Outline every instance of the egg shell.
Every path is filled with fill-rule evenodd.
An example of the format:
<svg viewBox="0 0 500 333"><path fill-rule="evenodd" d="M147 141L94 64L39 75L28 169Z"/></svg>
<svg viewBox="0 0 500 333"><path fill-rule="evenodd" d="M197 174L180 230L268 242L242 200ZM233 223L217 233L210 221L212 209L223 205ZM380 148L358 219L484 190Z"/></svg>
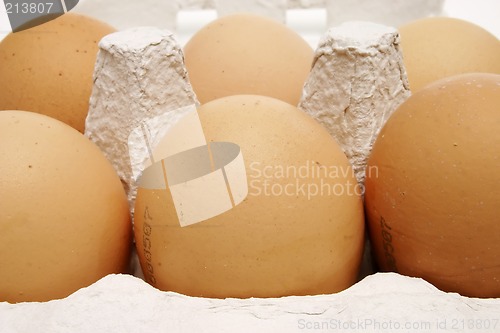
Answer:
<svg viewBox="0 0 500 333"><path fill-rule="evenodd" d="M0 301L16 302L27 301L44 301L65 297L82 287L86 287L108 274L124 272L127 267L132 235L127 200L120 181L113 168L98 148L79 132L58 120L35 113L20 111L2 111L0 115L0 260Z"/></svg>
<svg viewBox="0 0 500 333"><path fill-rule="evenodd" d="M9 34L0 44L0 110L24 110L44 114L62 121L82 132L84 128L89 105L89 100L92 87L92 78L98 47L99 40L104 36L115 31L111 26L91 18L85 16L69 13L46 23L24 31Z"/></svg>
<svg viewBox="0 0 500 333"><path fill-rule="evenodd" d="M486 30L474 24L460 19L445 17L432 17L418 20L399 27L401 39L401 46L411 91L415 92L432 82L446 77L465 73L478 72L484 72L500 74L500 41L492 34Z"/></svg>
<svg viewBox="0 0 500 333"><path fill-rule="evenodd" d="M180 227L169 190L149 190L139 187L136 203L134 227L139 258L147 281L159 289L174 291L188 295L219 298L234 297L272 297L329 293L343 290L355 283L361 260L364 238L364 218L361 199L355 188L357 184L352 168L338 145L325 129L303 112L284 102L264 96L238 95L218 99L201 106L198 111L207 142L231 142L240 146L246 169L249 192L243 202L224 213L187 227ZM327 190L328 186L337 190Z"/></svg>
<svg viewBox="0 0 500 333"><path fill-rule="evenodd" d="M284 101L294 105L298 104L304 83L311 68L313 57L313 50L301 36L281 23L268 18L249 14L233 14L218 19L210 23L201 29L189 40L184 49L185 57L185 62L193 88L199 100L202 104L215 99L227 96L241 94L252 94L270 96Z"/></svg>
<svg viewBox="0 0 500 333"><path fill-rule="evenodd" d="M500 75L474 73L460 75L440 80L415 93L391 116L379 135L368 163L365 203L372 243L377 260L382 270L396 271L406 275L424 278L441 289L475 297L500 297L500 226L498 219L500 196L500 111Z"/></svg>

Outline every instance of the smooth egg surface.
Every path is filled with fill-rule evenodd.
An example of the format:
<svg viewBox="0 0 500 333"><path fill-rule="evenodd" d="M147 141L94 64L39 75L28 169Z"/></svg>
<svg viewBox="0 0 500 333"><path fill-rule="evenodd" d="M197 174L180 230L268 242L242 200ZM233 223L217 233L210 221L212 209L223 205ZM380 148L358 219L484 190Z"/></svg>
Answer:
<svg viewBox="0 0 500 333"><path fill-rule="evenodd" d="M401 47L411 90L415 92L436 80L455 75L474 72L483 72L500 74L500 42L493 34L474 24L463 20L445 17L423 18L400 27Z"/></svg>
<svg viewBox="0 0 500 333"><path fill-rule="evenodd" d="M217 19L201 29L189 40L184 49L186 66L192 86L199 100L202 104L221 97L242 94L250 94L270 96L284 101L296 106L301 96L303 86L312 66L313 56L313 50L301 36L281 23L268 18L247 14L234 14Z"/></svg>
<svg viewBox="0 0 500 333"><path fill-rule="evenodd" d="M443 290L476 297L500 297L500 226L498 222L500 195L500 111L500 74L470 73L442 79L413 94L389 119L380 133L369 159L366 186L365 206L375 257L382 270L423 278Z"/></svg>
<svg viewBox="0 0 500 333"><path fill-rule="evenodd" d="M98 43L102 37L116 30L110 26L97 20L78 14L68 13L44 24L19 32L9 34L0 44L0 110L24 110L44 114L62 121L83 133L89 105L89 100L93 83L92 79L98 48Z"/></svg>
<svg viewBox="0 0 500 333"><path fill-rule="evenodd" d="M1 111L0 116L0 260L0 301L16 302L31 301L45 301L65 297L79 289L87 286L108 274L126 272L132 233L127 199L120 181L114 169L98 148L78 131L59 121L41 114L21 111Z"/></svg>
<svg viewBox="0 0 500 333"><path fill-rule="evenodd" d="M230 142L239 145L245 163L248 194L242 202L226 212L192 225L181 227L169 189L155 190L139 188L135 210L135 233L138 251L146 280L158 288L195 296L222 298L229 297L276 297L288 295L304 295L330 293L344 290L356 282L364 244L364 216L359 188L348 160L338 145L325 129L303 112L287 103L270 97L250 95L236 95L215 100L200 107L198 111L207 142Z"/></svg>

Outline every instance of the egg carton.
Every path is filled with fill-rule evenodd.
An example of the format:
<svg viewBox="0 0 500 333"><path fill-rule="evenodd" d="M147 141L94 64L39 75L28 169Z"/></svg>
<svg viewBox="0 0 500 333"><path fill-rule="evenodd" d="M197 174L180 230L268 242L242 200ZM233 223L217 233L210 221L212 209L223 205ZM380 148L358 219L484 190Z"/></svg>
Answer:
<svg viewBox="0 0 500 333"><path fill-rule="evenodd" d="M206 332L242 332L363 331L371 332L396 331L496 332L500 330L500 300L470 298L440 291L422 279L412 278L393 273L375 273L367 243L359 282L343 292L327 295L258 299L215 299L191 297L157 290L145 282L135 254L132 260L132 275L110 275L64 299L40 303L0 304L0 332L35 331L66 332L94 332L153 331L181 332L199 330ZM326 109L324 104L332 100L324 86L334 86L336 98L346 102L328 107L329 118L345 117L345 109L356 110L348 116L348 126L358 133L355 137L348 135L334 122L322 123L332 134L343 133L336 138L358 171L357 178L363 184L364 178L363 170L371 146L386 119L410 94L401 57L397 30L389 23L403 16L395 13L392 18L387 15L381 20L374 17L354 16L365 20L385 23L351 22L328 30L316 50L315 63L305 87L299 107L318 119L324 119L313 111ZM158 52L169 52L172 63L165 75L172 80L168 92L152 91L150 95L157 96L173 109L198 103L186 78L181 47L174 33L156 28L134 28L146 24L176 30L175 26L165 22L165 16L157 20L148 16L147 22L136 15L139 5L150 13L152 8L162 8L175 18L179 9L216 8L227 1L180 1L173 3L166 1L144 1L133 5L122 15L113 11L124 5L122 1L85 0L77 9L81 12L110 22L123 31L101 43L96 68L104 63L103 57L120 57L111 63L113 75L107 78L119 83L120 77L131 62L140 62L145 67ZM163 112L165 105L155 110L153 100L150 106L133 106L126 116L118 109L143 88L139 86L124 87L123 94L108 102L105 96L106 82L98 81L103 86L95 86L92 94L86 134L99 145L100 140L109 142L103 149L123 179L131 179L130 162L122 159L130 153L122 150L131 130L127 125L135 123L146 114L151 118ZM389 100L382 96L369 96L371 106L367 106L366 87L356 80L359 74L347 65L339 74L337 61L343 57L333 54L347 47L354 56L358 55L365 74L371 74L373 86L390 86L394 97ZM261 4L277 4L281 12L291 8L328 8L333 14L335 6L347 5L350 1L303 1L255 1L259 14ZM440 13L443 1L420 1L423 10L417 17ZM135 184L129 183L129 199L132 204L135 199ZM384 66L384 71L373 65L390 59L393 66ZM103 116L103 110L115 107L117 118L109 118L110 112ZM274 8L264 12L281 20L287 15L277 14ZM365 123L367 113L371 113L372 122ZM367 54L371 61L361 61ZM223 16L232 10L222 10Z"/></svg>
<svg viewBox="0 0 500 333"><path fill-rule="evenodd" d="M343 292L327 295L274 298L228 299L215 299L190 297L175 293L158 291L143 281L128 275L109 275L90 286L82 289L64 299L40 303L22 303L16 304L0 303L0 333L27 332L75 333L100 332L113 333L136 332L242 332L279 333L308 332L499 332L500 300L466 298L453 293L444 293L421 279L411 278L392 273L378 273L367 278Z"/></svg>

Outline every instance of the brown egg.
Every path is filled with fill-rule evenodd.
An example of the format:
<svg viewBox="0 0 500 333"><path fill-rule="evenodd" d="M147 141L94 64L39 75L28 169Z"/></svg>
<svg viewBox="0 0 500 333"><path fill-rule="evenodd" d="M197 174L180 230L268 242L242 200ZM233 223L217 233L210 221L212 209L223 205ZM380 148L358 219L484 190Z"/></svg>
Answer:
<svg viewBox="0 0 500 333"><path fill-rule="evenodd" d="M197 32L186 45L184 49L185 57L185 62L193 88L200 102L205 103L218 98L238 94L252 94L270 96L284 101L294 105L298 104L304 84L311 67L313 58L313 50L299 35L284 25L271 19L249 14L233 14L215 20Z"/></svg>
<svg viewBox="0 0 500 333"><path fill-rule="evenodd" d="M264 96L239 95L222 98L201 106L199 114L207 142L230 142L240 146L245 165L248 194L242 202L223 213L195 224L181 227L172 199L170 190L139 188L135 210L135 228L136 243L142 267L148 282L161 289L174 291L189 295L220 298L231 297L271 297L331 293L345 289L355 283L363 249L364 219L360 191L348 160L332 137L310 117L287 103Z"/></svg>
<svg viewBox="0 0 500 333"><path fill-rule="evenodd" d="M107 274L123 272L127 267L131 233L128 205L121 183L113 168L98 148L79 132L61 122L49 117L35 113L19 111L1 111L0 116L0 228L0 302L43 301L64 297L82 287L88 286Z"/></svg>
<svg viewBox="0 0 500 333"><path fill-rule="evenodd" d="M71 13L36 27L23 31L9 34L0 44L0 110L25 110L44 114L62 121L83 133L92 85L92 76L97 53L99 40L104 36L115 31L111 26L91 18Z"/></svg>
<svg viewBox="0 0 500 333"><path fill-rule="evenodd" d="M486 72L500 74L500 41L491 33L476 25L460 19L441 17L435 17L418 20L400 27L401 45L410 87L413 92L417 91L426 85L439 79L458 74L474 72Z"/></svg>
<svg viewBox="0 0 500 333"><path fill-rule="evenodd" d="M500 226L498 219L500 196L500 111L500 75L475 73L456 76L440 80L417 92L398 108L382 130L374 146L368 165L365 202L371 237L377 260L382 269L426 279L442 290L457 292L463 295L481 297L500 297Z"/></svg>

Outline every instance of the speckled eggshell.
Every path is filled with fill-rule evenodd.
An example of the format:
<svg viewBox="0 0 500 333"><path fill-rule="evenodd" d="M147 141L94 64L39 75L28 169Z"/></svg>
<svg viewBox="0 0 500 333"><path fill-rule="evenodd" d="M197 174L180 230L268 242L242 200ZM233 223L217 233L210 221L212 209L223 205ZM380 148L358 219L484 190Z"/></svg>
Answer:
<svg viewBox="0 0 500 333"><path fill-rule="evenodd" d="M131 242L131 227L127 200L121 183L114 169L97 147L79 132L64 123L44 115L21 111L2 111L0 115L0 222L0 302L45 301L65 297L79 289L87 286L108 274L126 272Z"/></svg>
<svg viewBox="0 0 500 333"><path fill-rule="evenodd" d="M356 282L363 249L364 229L364 217L361 199L352 168L337 143L318 123L295 107L276 99L262 96L239 95L218 99L201 106L199 114L207 142L231 142L240 146L245 163L249 192L243 202L226 212L204 221L181 228L169 190L147 190L139 187L135 209L135 232L137 248L146 280L158 288L195 296L222 298L231 297L276 297L288 295L304 295L330 293L344 290Z"/></svg>
<svg viewBox="0 0 500 333"><path fill-rule="evenodd" d="M84 131L85 121L88 111L90 94L92 87L92 77L100 39L104 36L115 31L112 27L95 19L73 13L69 13L46 23L24 31L9 34L0 44L0 110L24 110L44 114L62 121L80 131Z"/></svg>
<svg viewBox="0 0 500 333"><path fill-rule="evenodd" d="M424 278L441 289L475 297L500 297L500 226L499 221L500 185L500 75L473 73L442 79L417 92L399 107L382 130L374 146L368 163L365 204L374 251L381 269L395 271L407 275Z"/></svg>
<svg viewBox="0 0 500 333"><path fill-rule="evenodd" d="M301 36L281 23L268 18L247 14L234 14L217 19L201 29L191 38L184 48L185 62L193 88L200 102L205 103L221 97L240 94L252 94L270 96L284 101L296 106L301 96L303 86L312 66L313 56L313 50Z"/></svg>

